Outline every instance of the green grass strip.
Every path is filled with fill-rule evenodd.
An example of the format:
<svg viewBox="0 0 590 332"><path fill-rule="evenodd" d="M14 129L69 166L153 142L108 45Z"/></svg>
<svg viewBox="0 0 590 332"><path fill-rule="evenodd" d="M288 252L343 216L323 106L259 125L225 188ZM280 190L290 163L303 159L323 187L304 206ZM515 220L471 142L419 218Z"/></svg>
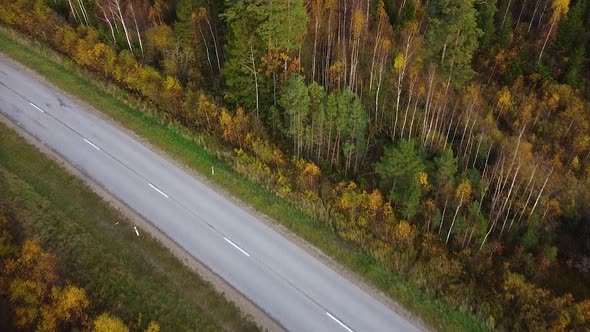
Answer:
<svg viewBox="0 0 590 332"><path fill-rule="evenodd" d="M394 275L382 265L367 259L367 255L347 245L336 237L327 225L314 221L286 201L263 189L259 185L236 173L223 161L212 154L219 156L228 152L208 140L172 125L164 125L153 112L123 92L94 75L81 70L73 63L61 57L46 47L29 43L13 33L0 30L0 48L2 52L40 74L50 82L66 92L83 100L185 165L206 177L231 194L272 218L343 265L360 275L417 316L434 329L444 331L479 331L488 330L482 320L470 314L451 308L444 303L431 297L403 278ZM211 176L211 166L215 166L215 176Z"/></svg>

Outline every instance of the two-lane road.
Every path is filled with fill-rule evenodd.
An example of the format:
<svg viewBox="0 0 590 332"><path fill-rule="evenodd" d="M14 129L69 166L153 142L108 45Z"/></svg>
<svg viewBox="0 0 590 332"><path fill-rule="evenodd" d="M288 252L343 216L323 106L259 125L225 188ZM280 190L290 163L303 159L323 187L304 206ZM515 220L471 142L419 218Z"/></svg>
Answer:
<svg viewBox="0 0 590 332"><path fill-rule="evenodd" d="M294 331L414 331L419 329L405 319L250 214L109 123L100 118L63 94L44 84L5 61L0 63L0 113L60 155L102 187L141 215L254 303L285 328Z"/></svg>

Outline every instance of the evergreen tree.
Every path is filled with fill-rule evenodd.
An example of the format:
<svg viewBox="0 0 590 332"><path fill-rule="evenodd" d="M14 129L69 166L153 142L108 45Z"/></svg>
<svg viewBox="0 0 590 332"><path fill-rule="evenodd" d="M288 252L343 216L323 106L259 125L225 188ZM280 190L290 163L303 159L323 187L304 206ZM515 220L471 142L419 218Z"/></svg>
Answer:
<svg viewBox="0 0 590 332"><path fill-rule="evenodd" d="M191 18L193 14L198 12L201 7L206 7L205 0L179 0L177 5L176 16L176 21L174 26L176 33L177 39L183 46L188 47L192 47L194 44L194 39L195 37L192 32L192 20Z"/></svg>
<svg viewBox="0 0 590 332"><path fill-rule="evenodd" d="M476 3L475 7L477 10L477 24L478 28L482 31L479 41L479 46L482 51L486 52L490 51L492 42L494 38L496 32L494 22L494 17L497 11L497 0L489 0Z"/></svg>
<svg viewBox="0 0 590 332"><path fill-rule="evenodd" d="M589 42L590 44L590 30L586 29L590 21L590 6L588 0L579 0L572 8L561 22L558 29L556 45L557 51L557 60L563 60L565 68L564 80L569 84L578 87L580 86L580 81L586 57L586 49Z"/></svg>
<svg viewBox="0 0 590 332"><path fill-rule="evenodd" d="M314 158L318 163L322 161L323 149L325 143L327 139L326 129L327 125L326 113L327 95L324 88L315 81L308 86L308 91L310 102L311 124L306 130L306 144L310 150L315 150L315 155L313 152L310 158Z"/></svg>
<svg viewBox="0 0 590 332"><path fill-rule="evenodd" d="M308 17L302 0L265 0L259 2L265 16L265 18L258 28L259 33L262 38L266 42L269 49L283 49L289 51L297 50L301 45L305 34Z"/></svg>
<svg viewBox="0 0 590 332"><path fill-rule="evenodd" d="M428 7L428 30L426 38L427 54L432 63L438 63L443 78L451 80L455 86L460 86L473 77L475 73L470 65L472 55L478 45L477 40L482 33L481 29L477 26L476 19L477 13L474 7L474 0L432 0Z"/></svg>
<svg viewBox="0 0 590 332"><path fill-rule="evenodd" d="M285 119L287 131L287 136L291 138L293 142L293 150L297 158L301 157L303 150L305 131L308 115L310 108L310 99L306 85L302 76L298 75L291 75L288 79L283 87L283 91L278 104L285 110L286 114Z"/></svg>
<svg viewBox="0 0 590 332"><path fill-rule="evenodd" d="M228 27L228 40L226 46L227 59L223 69L224 78L227 86L226 97L232 101L243 105L248 109L256 109L257 115L260 107L260 92L261 82L263 78L258 71L260 64L260 57L264 50L264 45L260 35L258 34L257 27L261 25L265 20L265 16L262 9L250 1L238 0L227 4L227 9L223 15Z"/></svg>
<svg viewBox="0 0 590 332"><path fill-rule="evenodd" d="M438 157L434 159L435 165L435 171L434 178L436 185L440 188L446 184L453 181L454 178L457 171L457 163L456 159L453 155L452 149L447 149Z"/></svg>
<svg viewBox="0 0 590 332"><path fill-rule="evenodd" d="M258 114L262 105L268 99L272 91L263 91L272 86L273 94L277 91L276 77L274 75L272 84L263 84L264 79L260 69L262 56L266 53L270 54L272 50L283 51L287 52L299 49L306 30L307 16L302 0L228 0L226 12L221 16L226 20L228 28L228 41L226 45L227 60L223 70L228 90L227 95L229 99L244 105L248 108L255 108Z"/></svg>
<svg viewBox="0 0 590 332"><path fill-rule="evenodd" d="M382 187L389 192L389 199L401 206L403 215L407 218L413 217L417 211L421 196L421 191L418 179L420 173L425 170L424 157L422 152L417 150L413 141L401 140L397 146L393 147L387 147L381 159L375 166L375 171L381 179Z"/></svg>

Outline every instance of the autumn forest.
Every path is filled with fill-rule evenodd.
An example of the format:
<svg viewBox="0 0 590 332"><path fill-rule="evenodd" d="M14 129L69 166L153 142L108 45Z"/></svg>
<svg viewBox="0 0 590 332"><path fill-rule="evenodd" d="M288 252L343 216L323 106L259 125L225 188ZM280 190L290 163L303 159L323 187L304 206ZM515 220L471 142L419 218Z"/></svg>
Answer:
<svg viewBox="0 0 590 332"><path fill-rule="evenodd" d="M311 216L316 222L326 224L345 244L365 253L370 264L378 264L453 308L476 315L488 328L503 330L584 330L590 328L590 13L589 0L95 0L0 0L0 23L48 45L86 69L149 102L168 122L208 135L233 152L224 157L236 171Z"/></svg>

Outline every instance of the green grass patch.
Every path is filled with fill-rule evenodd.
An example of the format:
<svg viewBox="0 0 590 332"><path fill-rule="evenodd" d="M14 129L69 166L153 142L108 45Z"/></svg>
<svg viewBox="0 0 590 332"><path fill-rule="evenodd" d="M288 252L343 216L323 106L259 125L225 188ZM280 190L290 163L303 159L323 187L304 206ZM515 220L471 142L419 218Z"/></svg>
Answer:
<svg viewBox="0 0 590 332"><path fill-rule="evenodd" d="M13 131L0 123L0 203L7 207L10 214L17 222L18 237L38 239L44 248L57 255L65 278L85 288L91 300L94 313L108 311L120 317L136 328L145 327L151 319L160 322L163 331L216 331L223 329L234 331L253 331L258 329L252 322L245 319L234 305L214 290L213 286L206 282L184 265L157 241L145 234L137 238L129 221L93 192L79 179L70 174L54 161L49 159ZM142 325L136 325L140 314Z"/></svg>
<svg viewBox="0 0 590 332"><path fill-rule="evenodd" d="M468 331L488 330L479 317L450 308L444 303L431 297L404 279L394 275L382 265L366 259L366 255L347 245L336 236L326 224L315 221L286 201L263 189L257 184L234 172L232 168L219 157L227 153L227 149L217 145L205 136L189 132L174 125L169 125L141 102L114 86L92 74L82 70L45 46L33 44L12 32L0 29L0 47L2 52L45 77L48 81L70 94L80 98L161 150L213 182L231 194L284 225L293 232L365 279L426 322L432 328L443 331ZM210 174L211 166L215 166L215 177Z"/></svg>

